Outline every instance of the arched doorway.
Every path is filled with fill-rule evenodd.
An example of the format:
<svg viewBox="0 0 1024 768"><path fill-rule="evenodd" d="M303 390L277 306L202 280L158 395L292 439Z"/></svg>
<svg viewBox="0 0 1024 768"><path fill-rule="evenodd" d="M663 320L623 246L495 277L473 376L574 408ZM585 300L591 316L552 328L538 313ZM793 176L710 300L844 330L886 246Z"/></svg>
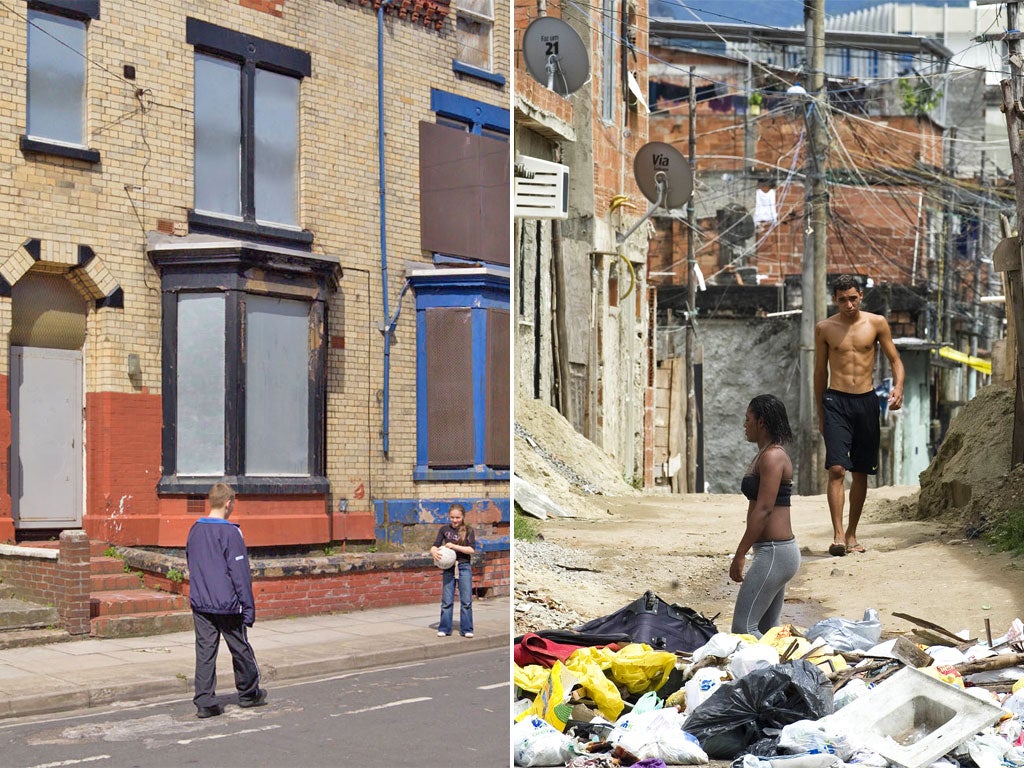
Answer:
<svg viewBox="0 0 1024 768"><path fill-rule="evenodd" d="M83 505L83 356L88 302L65 275L33 270L22 276L11 288L12 318L10 338L11 454L11 484L12 512L16 529L48 529L81 527Z"/></svg>

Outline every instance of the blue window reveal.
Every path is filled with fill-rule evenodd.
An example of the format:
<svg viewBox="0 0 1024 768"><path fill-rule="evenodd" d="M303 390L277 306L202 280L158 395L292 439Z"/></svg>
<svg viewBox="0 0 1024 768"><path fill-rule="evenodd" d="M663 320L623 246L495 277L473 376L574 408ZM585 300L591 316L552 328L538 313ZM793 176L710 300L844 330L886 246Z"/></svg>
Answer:
<svg viewBox="0 0 1024 768"><path fill-rule="evenodd" d="M417 445L414 480L506 480L510 479L509 366L509 271L493 267L425 270L408 275L416 296L417 348Z"/></svg>
<svg viewBox="0 0 1024 768"><path fill-rule="evenodd" d="M471 133L478 135L488 135L493 138L507 138L510 132L510 110L436 89L431 89L431 108L436 114L440 121L444 119L464 124Z"/></svg>

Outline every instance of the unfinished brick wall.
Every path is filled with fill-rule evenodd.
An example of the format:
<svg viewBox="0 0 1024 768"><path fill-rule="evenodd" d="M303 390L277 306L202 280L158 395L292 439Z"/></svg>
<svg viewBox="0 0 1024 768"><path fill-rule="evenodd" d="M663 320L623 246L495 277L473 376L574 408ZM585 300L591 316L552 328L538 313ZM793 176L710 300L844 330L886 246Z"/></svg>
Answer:
<svg viewBox="0 0 1024 768"><path fill-rule="evenodd" d="M27 548L26 554L6 554L0 558L0 580L12 588L18 596L31 601L56 607L63 627L71 634L88 634L90 627L90 546L86 534L78 529L61 532L55 557L31 552L31 549L46 549L53 553L55 547Z"/></svg>

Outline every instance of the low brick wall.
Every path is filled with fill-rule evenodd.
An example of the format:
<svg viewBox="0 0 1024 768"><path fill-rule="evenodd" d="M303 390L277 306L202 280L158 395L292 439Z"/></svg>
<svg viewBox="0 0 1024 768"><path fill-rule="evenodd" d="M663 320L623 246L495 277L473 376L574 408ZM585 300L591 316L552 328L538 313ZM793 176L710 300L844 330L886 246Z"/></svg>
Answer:
<svg viewBox="0 0 1024 768"><path fill-rule="evenodd" d="M87 634L90 630L90 543L83 530L68 530L61 533L58 548L0 545L0 579L14 590L15 594L29 601L51 605L57 608L62 626L71 634Z"/></svg>
<svg viewBox="0 0 1024 768"><path fill-rule="evenodd" d="M427 553L352 553L318 557L255 558L250 561L257 614L263 618L277 618L440 601L441 575ZM147 587L183 594L188 594L187 567L184 558L150 551L119 547L119 552L131 568L141 570ZM510 557L507 550L478 553L473 559L475 592L495 596L509 594ZM167 576L173 569L185 575L185 582L172 582Z"/></svg>

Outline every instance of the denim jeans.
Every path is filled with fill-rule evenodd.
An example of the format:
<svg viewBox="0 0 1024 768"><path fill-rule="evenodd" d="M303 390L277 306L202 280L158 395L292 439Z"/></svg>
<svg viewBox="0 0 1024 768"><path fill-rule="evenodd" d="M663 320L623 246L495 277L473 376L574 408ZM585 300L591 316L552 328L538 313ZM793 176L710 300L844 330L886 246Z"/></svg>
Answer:
<svg viewBox="0 0 1024 768"><path fill-rule="evenodd" d="M472 574L470 562L457 562L454 568L442 570L442 593L441 612L438 631L450 635L452 631L453 609L457 577L460 602L460 634L473 632L472 601Z"/></svg>

